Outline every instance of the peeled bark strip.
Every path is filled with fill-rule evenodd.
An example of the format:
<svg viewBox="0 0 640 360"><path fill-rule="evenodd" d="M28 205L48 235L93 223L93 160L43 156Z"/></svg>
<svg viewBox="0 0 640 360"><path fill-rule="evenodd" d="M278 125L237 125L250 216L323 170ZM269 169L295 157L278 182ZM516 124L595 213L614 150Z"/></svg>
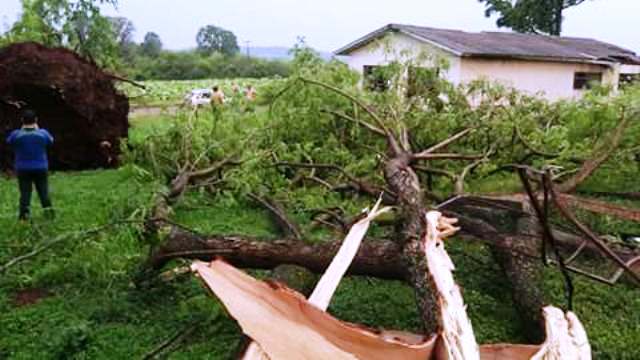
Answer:
<svg viewBox="0 0 640 360"><path fill-rule="evenodd" d="M360 326L339 321L310 303L299 294L281 285L259 281L219 260L208 265L200 262L195 262L192 268L224 304L231 315L238 321L244 332L258 343L271 360L325 359L410 360L420 360L431 359L435 346L435 337L429 339L419 336L395 332L389 333L369 330Z"/></svg>
<svg viewBox="0 0 640 360"><path fill-rule="evenodd" d="M381 198L369 213L367 217L360 220L352 227L345 239L342 246L324 274L321 278L309 299L309 302L325 312L328 307L330 302L338 286L351 264L356 255L371 222L377 217L389 211L392 208L387 207L379 209Z"/></svg>
<svg viewBox="0 0 640 360"><path fill-rule="evenodd" d="M441 330L439 334L442 345L442 358L454 360L469 360L480 359L480 353L470 321L466 313L466 308L460 290L453 277L454 265L444 247L443 239L455 233L458 229L453 227L457 220L443 217L441 213L433 211L427 214L427 232L425 238L425 250L428 267L428 278L432 281L437 292L436 297L439 313L439 321Z"/></svg>
<svg viewBox="0 0 640 360"><path fill-rule="evenodd" d="M585 330L580 322L574 313L570 312L566 314L557 308L550 306L543 309L546 323L547 338L544 344L542 344L540 351L533 356L530 360L564 360L568 359L575 360L591 360L591 350Z"/></svg>

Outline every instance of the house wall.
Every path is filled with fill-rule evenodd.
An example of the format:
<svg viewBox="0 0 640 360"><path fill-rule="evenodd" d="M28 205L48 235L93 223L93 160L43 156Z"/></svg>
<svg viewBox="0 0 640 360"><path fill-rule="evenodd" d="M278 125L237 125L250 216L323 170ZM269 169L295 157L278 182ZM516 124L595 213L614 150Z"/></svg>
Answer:
<svg viewBox="0 0 640 360"><path fill-rule="evenodd" d="M610 85L617 89L620 71L620 66L609 67L601 65L536 61L483 59L473 58L462 58L461 63L460 81L464 83L483 78L492 81L496 81L506 86L510 86L530 94L541 94L548 99L554 100L579 97L583 91L573 89L575 72L603 72L603 84Z"/></svg>
<svg viewBox="0 0 640 360"><path fill-rule="evenodd" d="M427 54L429 58L434 59L441 58L446 59L449 64L449 69L442 74L446 79L454 83L459 83L460 79L460 58L441 49L423 42L401 33L391 33L379 41L375 41L351 52L349 56L345 58L345 62L354 70L362 74L364 66L386 65L393 61L414 58L422 53ZM421 65L426 67L434 65L433 61L426 60Z"/></svg>
<svg viewBox="0 0 640 360"><path fill-rule="evenodd" d="M352 69L362 74L364 66L386 65L395 60L403 61L412 58L423 52L434 58L445 58L449 64L449 69L442 74L446 79L454 84L466 83L479 79L485 79L509 86L530 94L539 94L551 100L581 97L583 90L573 90L575 72L603 72L603 83L611 86L617 91L620 72L640 72L640 67L627 67L618 65L610 66L601 65L542 61L506 60L459 57L453 53L402 33L391 33L382 39L368 44L351 52L344 60ZM433 66L433 61L425 61L422 66Z"/></svg>
<svg viewBox="0 0 640 360"><path fill-rule="evenodd" d="M640 74L640 65L621 65L620 72L624 74Z"/></svg>

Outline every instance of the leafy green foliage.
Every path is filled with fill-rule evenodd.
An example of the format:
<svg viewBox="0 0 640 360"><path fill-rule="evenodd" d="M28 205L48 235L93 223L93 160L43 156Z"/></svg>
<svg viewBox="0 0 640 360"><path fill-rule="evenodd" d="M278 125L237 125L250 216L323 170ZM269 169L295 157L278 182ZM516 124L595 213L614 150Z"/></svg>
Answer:
<svg viewBox="0 0 640 360"><path fill-rule="evenodd" d="M212 25L207 25L199 30L196 37L197 47L198 51L208 55L216 52L225 55L235 55L239 50L236 36L231 31Z"/></svg>
<svg viewBox="0 0 640 360"><path fill-rule="evenodd" d="M138 56L128 70L131 77L137 80L183 80L206 79L219 79L243 77L252 78L258 78L276 76L287 76L290 68L286 62L277 60L269 60L239 56L226 56L216 53L209 55L194 51L164 51L154 56L146 56L146 50L143 44L143 56Z"/></svg>
<svg viewBox="0 0 640 360"><path fill-rule="evenodd" d="M583 3L586 0L518 0L514 1L508 0L478 0L486 5L485 15L489 17L496 13L500 15L497 20L498 27L508 27L518 32L527 33L541 33L559 36L562 31L563 15L563 11L569 8Z"/></svg>
<svg viewBox="0 0 640 360"><path fill-rule="evenodd" d="M22 15L6 35L5 42L35 41L50 46L62 46L74 49L84 56L94 59L101 65L112 68L118 66L118 47L116 37L111 22L100 13L100 4L107 3L115 6L117 0L22 0Z"/></svg>
<svg viewBox="0 0 640 360"><path fill-rule="evenodd" d="M174 334L195 323L200 324L197 332L170 356L176 359L229 359L233 354L241 335L239 328L225 313L220 304L195 280L189 277L149 289L136 289L131 282L138 265L147 254L136 237L137 229L133 226L57 247L14 268L0 277L0 354L7 359L72 359L93 358L104 359L140 357ZM52 177L52 187L59 215L55 223L47 223L37 214L35 220L39 230L16 224L14 212L18 194L14 180L0 179L0 206L0 264L25 252L42 239L74 229L81 229L128 217L140 206L148 203L157 185L138 176L131 166L118 170L57 174ZM478 340L483 343L521 342L519 321L511 302L508 285L485 247L454 238L446 245L457 267L456 279L461 285ZM578 278L576 284L576 311L585 324L597 357L607 359L632 359L636 349L639 318L632 310L640 306L634 285L624 283L614 288ZM363 278L348 278L341 284L329 312L341 319L377 327L419 331L420 327L412 289L402 283ZM233 202L192 191L176 208L175 220L199 231L248 234L259 236L275 234L267 213L240 201ZM13 299L18 291L37 287L49 289L51 295L32 305L17 307ZM560 275L553 270L545 274L548 293L554 303L561 304L563 291ZM134 125L132 134L143 140L154 125L153 120Z"/></svg>
<svg viewBox="0 0 640 360"><path fill-rule="evenodd" d="M125 167L116 170L53 174L51 187L58 214L56 222L45 222L37 211L34 227L16 223L17 186L12 179L0 179L0 221L0 265L48 239L72 231L122 219L143 220L155 195L177 171L180 163L192 162L202 169L235 152L242 165L224 171L223 182L213 193L200 188L187 192L174 208L172 219L202 233L244 234L268 238L278 236L267 212L246 200L246 191L265 192L281 201L291 216L303 225L303 232L314 242L336 237L308 227L312 208L342 207L347 215L356 215L372 199L338 194L312 182L295 183L299 171L272 166L277 161L328 163L340 165L353 175L381 185L380 166L385 153L384 140L332 111L371 123L371 117L338 94L300 81L301 77L317 79L363 99L391 131L410 129L414 149L423 149L464 128L475 126L477 131L446 150L473 154L494 147L495 155L467 178L469 193L520 190L519 184L511 172L493 172L531 152L517 137L519 131L529 146L555 155L553 157L533 157L523 162L538 166L555 165L575 170L574 157L587 157L606 143L606 135L619 124L621 114L636 116L640 89L630 88L616 95L597 90L580 101L552 104L480 81L460 89L428 76L429 86L419 86L411 99L400 96L408 87L401 82L386 93L363 93L357 86L360 78L338 62L323 63L313 52L301 45L294 61L294 76L286 80L260 81L259 96L275 101L270 111L262 106L248 112L242 104L230 104L218 113L202 107L197 118L187 115L133 119ZM133 277L149 249L139 241L140 224L129 224L86 239L65 243L19 265L0 276L0 358L138 358L181 329L198 322L199 330L171 356L177 359L205 358L228 359L238 344L240 330L208 293L191 276L145 290L132 286ZM508 283L484 245L454 238L446 244L457 268L456 279L462 286L478 342L523 342L519 318L512 305ZM597 358L630 359L636 354L639 317L637 287L625 282L612 287L576 278L576 312L586 327ZM340 319L378 327L420 331L413 291L403 283L364 278L348 278L341 285L329 311ZM637 188L637 167L631 155L637 150L638 120L634 117L625 135L621 149L582 189L611 191ZM558 272L551 268L545 274L546 292L554 304L563 304L563 282ZM52 294L33 305L17 307L13 298L23 289L46 288ZM605 217L589 218L579 214L601 233L639 230ZM440 159L427 164L455 173L466 164ZM338 172L320 169L314 175L338 184L347 180ZM436 178L435 190L448 195L452 185L444 178ZM390 64L389 75L398 77L407 64ZM373 225L372 234L384 234L385 230ZM209 87L190 82L187 87Z"/></svg>

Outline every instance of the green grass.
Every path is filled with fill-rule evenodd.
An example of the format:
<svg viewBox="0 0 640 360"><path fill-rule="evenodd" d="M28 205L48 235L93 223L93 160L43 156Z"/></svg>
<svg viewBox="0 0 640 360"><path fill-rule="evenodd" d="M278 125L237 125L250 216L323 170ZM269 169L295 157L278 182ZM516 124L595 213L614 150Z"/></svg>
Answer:
<svg viewBox="0 0 640 360"><path fill-rule="evenodd" d="M240 341L240 331L214 298L192 277L144 288L134 287L133 282L148 250L139 240L137 225L119 226L91 237L70 239L12 268L0 276L0 359L122 359L139 358L176 332L197 323L198 330L171 355L170 359L229 359ZM52 196L58 213L55 222L45 221L34 200L35 217L32 226L16 222L17 187L13 179L0 179L0 265L59 235L121 220L142 218L139 209L150 203L156 185L140 179L132 168L126 167L112 170L52 174L51 180ZM453 239L447 246L457 266L456 277L462 287L478 340L483 343L506 342L523 342L524 338L506 281L485 246ZM597 359L635 359L640 344L640 292L636 286L624 282L612 288L576 277L576 313L586 325ZM329 311L338 318L371 326L419 332L420 325L412 289L399 282L357 277L346 279L341 285ZM189 194L176 209L174 220L204 233L228 233L275 237L276 231L265 212L249 203L224 197L212 198L205 193ZM137 119L132 128L132 143L144 141L144 134L164 131L169 119ZM545 274L548 295L555 305L564 305L562 282L557 270L549 269ZM35 304L19 307L13 301L19 291L35 288L46 289L51 294ZM514 187L513 178L501 179L502 184L477 184L473 186L485 191ZM611 177L603 176L613 188Z"/></svg>

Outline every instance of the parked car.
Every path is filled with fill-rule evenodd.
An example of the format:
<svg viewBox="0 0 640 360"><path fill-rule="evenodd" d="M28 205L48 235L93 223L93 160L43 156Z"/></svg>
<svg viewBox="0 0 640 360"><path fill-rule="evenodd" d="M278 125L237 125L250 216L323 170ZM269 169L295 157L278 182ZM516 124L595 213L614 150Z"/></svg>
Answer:
<svg viewBox="0 0 640 360"><path fill-rule="evenodd" d="M194 89L189 92L184 98L184 105L188 105L192 107L198 107L202 105L209 105L212 100L213 91L210 89Z"/></svg>

